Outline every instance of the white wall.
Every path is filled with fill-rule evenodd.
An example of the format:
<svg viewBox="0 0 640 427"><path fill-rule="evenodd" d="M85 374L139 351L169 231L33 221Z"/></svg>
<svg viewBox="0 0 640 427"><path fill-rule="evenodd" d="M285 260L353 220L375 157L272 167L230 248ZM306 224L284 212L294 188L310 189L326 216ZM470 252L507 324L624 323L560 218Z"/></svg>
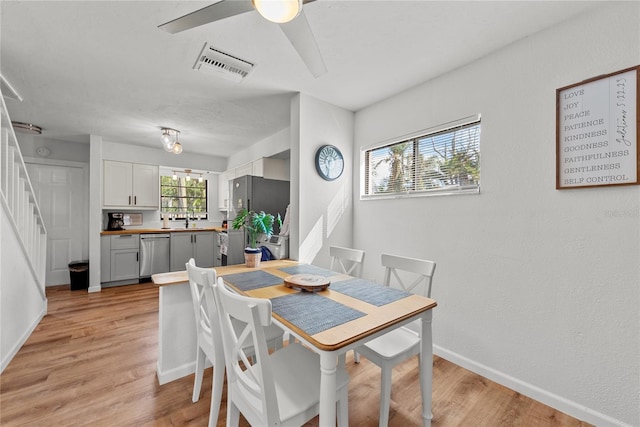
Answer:
<svg viewBox="0 0 640 427"><path fill-rule="evenodd" d="M39 157L35 150L40 147L47 147L50 151L50 155L45 158L55 160L73 161L86 163L89 162L90 152L89 144L83 143L56 140L40 135L30 135L24 134L17 132L16 136L18 140L24 157Z"/></svg>
<svg viewBox="0 0 640 427"><path fill-rule="evenodd" d="M555 190L555 89L640 64L640 2L613 3L513 44L478 61L358 112L355 119L355 153L360 147L474 114L482 113L481 168L481 195L366 201L354 200L354 245L368 250L364 275L381 279L380 255L383 251L437 261L433 297L439 302L434 314L434 341L437 354L595 425L640 425L640 186ZM356 177L353 191L358 191L360 178Z"/></svg>
<svg viewBox="0 0 640 427"><path fill-rule="evenodd" d="M47 301L39 291L40 285L33 274L14 229L10 224L9 216L5 211L4 204L0 204L0 274L0 372L3 371L30 335L47 311Z"/></svg>
<svg viewBox="0 0 640 427"><path fill-rule="evenodd" d="M183 153L179 155L165 152L158 142L158 149L114 142L105 140L103 143L103 159L134 162L146 164L151 164L176 168L189 168L214 172L223 172L226 168L227 158L213 156L209 156L189 153L187 146Z"/></svg>
<svg viewBox="0 0 640 427"><path fill-rule="evenodd" d="M231 169L236 167L259 159L265 157L270 157L290 149L291 140L290 133L290 128L287 127L274 134L267 137L261 140L241 151L230 156L227 165L227 169Z"/></svg>
<svg viewBox="0 0 640 427"><path fill-rule="evenodd" d="M351 246L352 238L353 207L352 203L353 171L352 167L353 153L353 127L354 113L305 95L300 94L292 102L292 158L291 162L292 178L292 193L296 191L295 198L292 194L292 209L297 220L292 223L292 255L305 262L312 262L317 265L328 267L330 262L329 249L330 245ZM314 160L317 149L324 144L334 145L340 149L345 159L345 167L342 176L333 181L325 181L316 173ZM299 251L296 255L295 248Z"/></svg>

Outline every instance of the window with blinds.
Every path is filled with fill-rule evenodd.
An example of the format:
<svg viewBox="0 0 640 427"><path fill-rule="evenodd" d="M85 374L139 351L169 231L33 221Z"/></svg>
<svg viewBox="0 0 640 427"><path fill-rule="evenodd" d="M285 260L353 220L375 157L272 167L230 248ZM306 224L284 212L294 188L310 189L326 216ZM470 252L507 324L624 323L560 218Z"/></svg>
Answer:
<svg viewBox="0 0 640 427"><path fill-rule="evenodd" d="M178 177L174 180L171 176L161 176L161 213L165 213L170 214L171 219L185 219L188 213L191 218L203 220L208 219L207 206L207 180L200 181L196 179L188 179L185 177Z"/></svg>
<svg viewBox="0 0 640 427"><path fill-rule="evenodd" d="M362 194L362 198L377 198L386 196L467 193L478 193L480 186L480 119L476 116L476 120L431 132L427 132L396 142L364 150L364 184Z"/></svg>

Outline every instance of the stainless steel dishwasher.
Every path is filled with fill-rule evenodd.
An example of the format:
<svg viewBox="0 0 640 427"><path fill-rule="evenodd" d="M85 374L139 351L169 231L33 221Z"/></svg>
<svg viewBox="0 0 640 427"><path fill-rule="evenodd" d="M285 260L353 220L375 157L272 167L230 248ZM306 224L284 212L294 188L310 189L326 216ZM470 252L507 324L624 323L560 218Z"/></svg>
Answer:
<svg viewBox="0 0 640 427"><path fill-rule="evenodd" d="M147 278L154 274L168 272L170 271L170 233L162 233L160 234L140 234L140 278Z"/></svg>

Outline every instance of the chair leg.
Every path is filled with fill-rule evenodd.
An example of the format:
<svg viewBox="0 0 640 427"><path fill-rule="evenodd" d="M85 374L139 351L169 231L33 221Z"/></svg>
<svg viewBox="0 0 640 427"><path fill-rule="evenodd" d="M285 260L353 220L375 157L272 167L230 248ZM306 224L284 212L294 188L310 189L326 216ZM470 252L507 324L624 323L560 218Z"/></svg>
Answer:
<svg viewBox="0 0 640 427"><path fill-rule="evenodd" d="M225 372L224 367L215 367L215 365L213 369L212 392L210 408L209 427L215 427L217 424L221 402L223 386L224 384L224 374Z"/></svg>
<svg viewBox="0 0 640 427"><path fill-rule="evenodd" d="M391 395L392 375L392 367L381 367L381 386L380 397L379 420L379 427L387 427L388 423L389 416L390 400Z"/></svg>
<svg viewBox="0 0 640 427"><path fill-rule="evenodd" d="M196 360L195 374L194 385L193 389L192 402L196 402L199 400L202 382L203 378L204 368L206 360L206 356L202 349L199 346L198 348Z"/></svg>
<svg viewBox="0 0 640 427"><path fill-rule="evenodd" d="M360 363L360 357L359 353L355 350L354 351L354 359L355 363Z"/></svg>
<svg viewBox="0 0 640 427"><path fill-rule="evenodd" d="M228 395L227 412L226 427L237 427L239 424L239 419L240 413L238 408L234 405Z"/></svg>
<svg viewBox="0 0 640 427"><path fill-rule="evenodd" d="M282 349L283 347L283 340L281 339L274 339L268 342L268 348L276 350Z"/></svg>

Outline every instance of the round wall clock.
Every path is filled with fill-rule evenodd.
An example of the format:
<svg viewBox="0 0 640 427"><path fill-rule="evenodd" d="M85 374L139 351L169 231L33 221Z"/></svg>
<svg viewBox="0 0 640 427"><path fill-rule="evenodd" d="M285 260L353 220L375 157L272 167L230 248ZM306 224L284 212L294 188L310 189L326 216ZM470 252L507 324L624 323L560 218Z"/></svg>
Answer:
<svg viewBox="0 0 640 427"><path fill-rule="evenodd" d="M339 149L332 145L323 145L316 151L315 162L316 169L319 175L325 180L330 181L334 180L341 176L344 168L344 161L343 156Z"/></svg>

